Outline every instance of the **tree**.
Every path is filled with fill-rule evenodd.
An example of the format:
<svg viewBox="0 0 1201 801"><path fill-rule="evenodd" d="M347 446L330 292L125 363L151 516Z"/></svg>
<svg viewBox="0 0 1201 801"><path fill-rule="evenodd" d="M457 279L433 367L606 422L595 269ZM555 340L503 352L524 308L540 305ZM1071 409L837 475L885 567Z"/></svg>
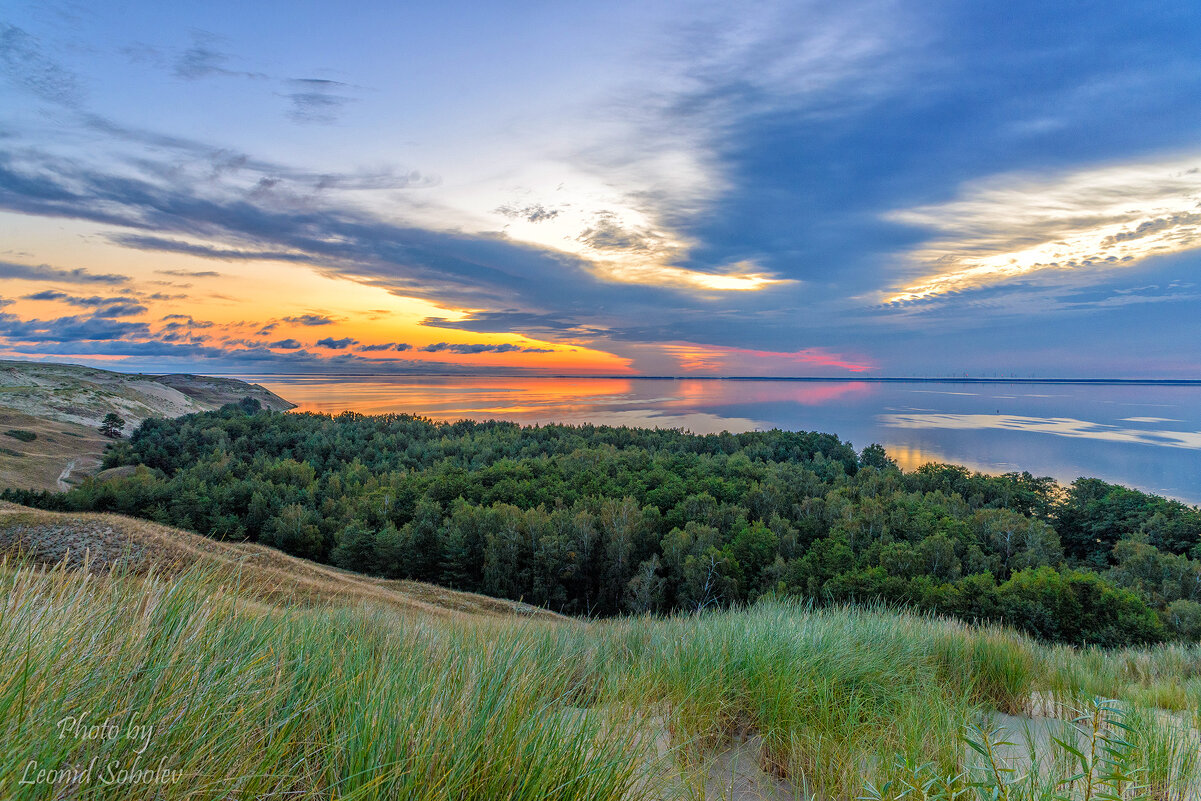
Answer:
<svg viewBox="0 0 1201 801"><path fill-rule="evenodd" d="M1165 611L1165 616L1169 626L1174 633L1182 639L1195 642L1201 635L1201 604L1185 599L1181 599L1168 604Z"/></svg>
<svg viewBox="0 0 1201 801"><path fill-rule="evenodd" d="M291 504L282 508L278 514L268 522L260 539L262 543L276 547L288 553L308 558L317 558L320 554L322 541L315 514L310 510L298 504Z"/></svg>
<svg viewBox="0 0 1201 801"><path fill-rule="evenodd" d="M897 465L896 461L889 457L885 449L879 444L873 443L862 450L859 459L860 466L865 467L873 467L879 470L896 469Z"/></svg>
<svg viewBox="0 0 1201 801"><path fill-rule="evenodd" d="M102 434L111 438L117 438L121 436L123 430L126 425L126 421L115 412L110 412L105 415L99 430Z"/></svg>
<svg viewBox="0 0 1201 801"><path fill-rule="evenodd" d="M331 562L344 569L368 573L375 572L377 568L375 553L376 533L356 520L335 534L335 545L330 554Z"/></svg>

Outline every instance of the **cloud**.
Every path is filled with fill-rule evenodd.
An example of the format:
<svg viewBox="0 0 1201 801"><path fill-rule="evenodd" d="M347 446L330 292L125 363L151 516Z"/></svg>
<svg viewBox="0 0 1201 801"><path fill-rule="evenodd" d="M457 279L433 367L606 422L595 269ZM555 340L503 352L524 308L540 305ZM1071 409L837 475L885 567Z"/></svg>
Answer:
<svg viewBox="0 0 1201 801"><path fill-rule="evenodd" d="M96 274L82 268L68 269L55 268L48 265L28 265L0 261L0 278L21 279L37 281L47 281L82 284L97 283L125 283L130 280L127 276L112 274Z"/></svg>
<svg viewBox="0 0 1201 801"><path fill-rule="evenodd" d="M876 369L877 365L869 359L848 356L817 347L809 347L794 351L775 351L699 344L690 342L667 342L661 346L664 351L674 357L684 371L729 375L744 375L767 372L777 375L793 375L798 366L806 368L835 368L855 373L861 373Z"/></svg>
<svg viewBox="0 0 1201 801"><path fill-rule="evenodd" d="M116 244L137 249L180 253L218 260L237 261L249 260L304 261L304 254L287 253L276 251L253 251L214 247L161 237L140 235L119 234L108 237ZM160 274L184 277L214 277L221 274L213 271L156 270Z"/></svg>
<svg viewBox="0 0 1201 801"><path fill-rule="evenodd" d="M551 220L559 216L561 209L549 209L540 203L535 203L522 206L518 206L514 204L506 204L495 209L496 212L510 219L521 219L531 223L537 223Z"/></svg>
<svg viewBox="0 0 1201 801"><path fill-rule="evenodd" d="M282 320L289 323L311 327L329 325L335 322L332 318L324 315L315 314L309 314L285 317Z"/></svg>
<svg viewBox="0 0 1201 801"><path fill-rule="evenodd" d="M69 297L66 293L55 290L46 290L36 293L26 295L23 299L30 300L47 301L64 300Z"/></svg>
<svg viewBox="0 0 1201 801"><path fill-rule="evenodd" d="M172 66L173 75L186 80L195 80L208 77L218 76L262 79L268 77L262 73L232 70L225 66L231 59L229 54L216 49L219 38L211 34L199 32L193 35L193 44L178 55Z"/></svg>
<svg viewBox="0 0 1201 801"><path fill-rule="evenodd" d="M507 353L511 352L534 353L548 353L554 351L550 349L525 347L509 343L497 344L475 344L447 343L443 342L427 345L417 349L421 352L447 352L466 355L484 353Z"/></svg>
<svg viewBox="0 0 1201 801"><path fill-rule="evenodd" d="M338 115L347 104L353 102L354 98L341 94L337 94L336 90L346 87L343 83L328 80L304 78L288 81L289 85L298 90L286 94L292 105L287 115L295 122L303 124L331 124L337 121Z"/></svg>
<svg viewBox="0 0 1201 801"><path fill-rule="evenodd" d="M25 296L26 300L51 301L56 301L87 308L95 308L93 315L98 318L110 318L135 316L146 313L148 309L134 298L120 296L110 297L93 296L89 297L73 296L57 290L46 290Z"/></svg>
<svg viewBox="0 0 1201 801"><path fill-rule="evenodd" d="M348 337L347 338L335 339L331 337L327 337L319 340L315 343L318 346L333 349L345 349L353 345L358 344L358 340Z"/></svg>
<svg viewBox="0 0 1201 801"><path fill-rule="evenodd" d="M516 331L539 332L544 335L559 336L599 337L607 334L607 329L588 326L579 322L562 319L559 315L514 311L499 311L497 312L476 312L456 320L437 317L427 317L420 321L420 325L432 327L471 331L478 333L500 333Z"/></svg>
<svg viewBox="0 0 1201 801"><path fill-rule="evenodd" d="M1087 274L1131 266L1148 258L1201 248L1201 154L1181 158L1090 167L1046 178L1023 175L1005 175L967 185L955 201L893 212L886 216L894 222L934 229L940 236L909 254L909 271L918 274L884 293L884 303L905 304L1016 281L1039 273L1062 272Z"/></svg>
<svg viewBox="0 0 1201 801"><path fill-rule="evenodd" d="M647 253L664 247L655 233L649 230L633 231L623 228L615 214L609 211L603 211L597 215L593 225L577 236L577 240L595 250L604 251L614 250Z"/></svg>
<svg viewBox="0 0 1201 801"><path fill-rule="evenodd" d="M401 352L410 350L412 345L405 343L384 343L380 344L364 345L357 349L361 352L370 352L397 351Z"/></svg>
<svg viewBox="0 0 1201 801"><path fill-rule="evenodd" d="M537 339L551 338L606 350L606 338L632 339L648 320L656 321L655 337L696 340L718 335L713 316L719 309L740 322L724 326L731 342L750 345L774 336L770 325L745 326L746 316L765 304L782 302L759 292L736 292L749 300L730 301L730 292L781 285L750 261L694 268L652 266L645 271L636 263L614 266L493 234L425 229L391 215L385 219L335 195L254 196L245 165L203 180L170 178L166 172L133 172L64 159L30 147L19 158L0 152L0 208L44 216L86 220L127 229L130 246L175 247L180 243L211 242L209 256L232 257L234 251L303 254L304 263L331 277L352 280L400 295L433 300L448 308L477 310L470 325L495 327L510 323L517 334L523 325L539 326ZM216 150L194 151L189 143L183 151L170 151L160 159L165 168L182 154L204 154L203 164L217 163ZM321 326L333 320L313 313L283 322Z"/></svg>
<svg viewBox="0 0 1201 801"><path fill-rule="evenodd" d="M30 343L43 342L91 342L150 336L150 329L145 323L123 322L96 316L75 316L46 320L33 319L23 320L12 314L0 312L0 334L14 341Z"/></svg>
<svg viewBox="0 0 1201 801"><path fill-rule="evenodd" d="M156 270L156 274L166 275L175 277L194 278L208 278L219 277L223 274L215 271L201 271L179 270Z"/></svg>
<svg viewBox="0 0 1201 801"><path fill-rule="evenodd" d="M266 347L290 350L296 350L303 347L302 343L294 339L287 339L281 340L270 343Z"/></svg>
<svg viewBox="0 0 1201 801"><path fill-rule="evenodd" d="M110 318L135 316L146 313L148 310L146 306L135 303L123 303L102 307L93 314L97 317Z"/></svg>
<svg viewBox="0 0 1201 801"><path fill-rule="evenodd" d="M314 171L260 158L216 144L121 124L100 115L88 113L81 116L80 125L85 130L108 137L115 142L170 152L171 157L161 162L148 158L129 157L130 161L155 176L180 182L186 179L201 184L254 176L256 185L263 177L315 194L337 191L350 192L395 189L427 188L439 185L440 177L415 170L403 170L393 166L351 171Z"/></svg>
<svg viewBox="0 0 1201 801"><path fill-rule="evenodd" d="M38 39L19 27L5 23L0 23L0 72L12 82L42 99L70 107L80 105L84 96L84 90L78 77L45 53Z"/></svg>
<svg viewBox="0 0 1201 801"><path fill-rule="evenodd" d="M57 301L81 307L101 307L116 304L138 304L138 299L127 296L111 296L107 297L97 296L76 296L57 290L46 290L24 296L27 300L50 301Z"/></svg>
<svg viewBox="0 0 1201 801"><path fill-rule="evenodd" d="M181 314L168 314L161 318L162 322L166 323L165 328L177 328L181 327L194 328L209 328L214 327L214 323L210 321L201 321L194 319L191 315Z"/></svg>

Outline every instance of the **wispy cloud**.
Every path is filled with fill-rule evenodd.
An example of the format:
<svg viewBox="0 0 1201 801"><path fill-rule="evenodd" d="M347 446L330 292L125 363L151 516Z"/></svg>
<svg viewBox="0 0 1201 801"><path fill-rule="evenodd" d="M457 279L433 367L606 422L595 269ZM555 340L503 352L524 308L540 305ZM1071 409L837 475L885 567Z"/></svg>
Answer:
<svg viewBox="0 0 1201 801"><path fill-rule="evenodd" d="M306 326L319 326L330 325L335 322L330 316L309 313L311 314L307 314L282 318L284 322Z"/></svg>
<svg viewBox="0 0 1201 801"><path fill-rule="evenodd" d="M7 23L0 23L0 72L11 81L42 99L66 106L76 106L82 102L85 94L82 82L74 73L66 69L47 53L39 40L21 28Z"/></svg>
<svg viewBox="0 0 1201 801"><path fill-rule="evenodd" d="M176 56L173 61L172 70L176 77L191 80L217 76L263 79L269 77L262 73L228 68L232 60L231 55L218 49L221 38L206 32L195 32L191 45Z"/></svg>
<svg viewBox="0 0 1201 801"><path fill-rule="evenodd" d="M1201 247L1201 155L1181 158L1102 166L1069 172L1049 178L1010 174L966 186L959 200L894 212L887 216L893 221L933 229L940 237L910 253L908 270L918 274L885 293L885 303L904 304L1006 283L1047 271L1090 272L1128 266L1154 256L1167 255Z"/></svg>
<svg viewBox="0 0 1201 801"><path fill-rule="evenodd" d="M380 344L364 345L358 348L358 352L376 352L393 351L402 352L412 350L412 345L407 343L382 343Z"/></svg>
<svg viewBox="0 0 1201 801"><path fill-rule="evenodd" d="M497 344L479 344L449 343L442 342L428 345L418 348L418 351L431 353L444 352L466 355L485 353L508 353L512 352L531 353L549 353L554 351L550 349L522 346L509 343Z"/></svg>
<svg viewBox="0 0 1201 801"><path fill-rule="evenodd" d="M6 278L78 284L121 284L130 281L127 276L115 274L97 274L82 268L62 269L44 265L30 265L0 261L0 278Z"/></svg>
<svg viewBox="0 0 1201 801"><path fill-rule="evenodd" d="M832 368L857 373L873 370L877 366L869 360L847 356L816 347L810 347L788 352L709 345L687 342L671 342L661 345L665 352L676 358L681 368L687 372L736 375L767 371L772 374L787 375L795 374L796 368Z"/></svg>
<svg viewBox="0 0 1201 801"><path fill-rule="evenodd" d="M340 92L347 88L347 84L327 79L301 78L287 81L292 90L286 94L291 103L289 117L296 122L306 124L331 124L337 121L339 113L356 98Z"/></svg>

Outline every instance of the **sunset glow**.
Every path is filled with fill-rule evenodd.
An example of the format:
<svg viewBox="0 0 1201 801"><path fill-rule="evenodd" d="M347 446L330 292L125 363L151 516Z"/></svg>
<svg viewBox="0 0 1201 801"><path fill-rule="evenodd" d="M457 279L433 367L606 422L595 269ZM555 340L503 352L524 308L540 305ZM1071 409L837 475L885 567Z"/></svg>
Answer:
<svg viewBox="0 0 1201 801"><path fill-rule="evenodd" d="M17 4L0 21L0 117L0 356L103 364L129 371L282 374L384 374L882 376L987 374L1133 376L1193 376L1197 261L1201 239L1200 85L1201 23L1192 11L1098 15L1023 7L998 20L983 11L860 0L834 7L805 3L700 6L670 1L589 9L519 5L502 13L467 2L411 8L368 3L360 17L320 2L281 18L260 8L135 3L121 13Z"/></svg>

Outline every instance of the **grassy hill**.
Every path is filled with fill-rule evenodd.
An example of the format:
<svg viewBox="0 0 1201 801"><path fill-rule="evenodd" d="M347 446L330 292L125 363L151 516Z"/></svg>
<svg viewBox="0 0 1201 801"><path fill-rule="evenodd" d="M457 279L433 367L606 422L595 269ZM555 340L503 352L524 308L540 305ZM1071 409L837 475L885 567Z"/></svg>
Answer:
<svg viewBox="0 0 1201 801"><path fill-rule="evenodd" d="M255 398L266 408L282 411L295 406L260 386L232 379L187 375L145 375L120 373L82 366L0 360L0 486L42 489L65 489L98 467L107 441L96 431L104 416L113 411L127 421L127 431L149 417L171 417L211 410L246 397Z"/></svg>
<svg viewBox="0 0 1201 801"><path fill-rule="evenodd" d="M1201 652L1195 646L1115 651L1043 645L1009 630L873 609L814 608L768 599L750 608L668 618L646 616L577 625L515 605L408 583L369 580L251 546L222 544L116 515L51 515L10 505L0 508L0 531L8 556L0 567L0 723L9 745L0 754L0 797L96 799L229 798L378 799L792 799L1145 798L1166 801L1197 797Z"/></svg>
<svg viewBox="0 0 1201 801"><path fill-rule="evenodd" d="M237 595L284 605L370 604L409 613L444 617L449 615L512 616L562 620L567 619L531 605L452 590L418 582L377 579L290 556L275 549L250 543L222 542L177 529L118 515L50 513L0 501L0 554L19 556L26 562L46 566L62 563L69 568L100 572L116 570L137 575L153 574L166 578L197 571L208 572L233 582Z"/></svg>

